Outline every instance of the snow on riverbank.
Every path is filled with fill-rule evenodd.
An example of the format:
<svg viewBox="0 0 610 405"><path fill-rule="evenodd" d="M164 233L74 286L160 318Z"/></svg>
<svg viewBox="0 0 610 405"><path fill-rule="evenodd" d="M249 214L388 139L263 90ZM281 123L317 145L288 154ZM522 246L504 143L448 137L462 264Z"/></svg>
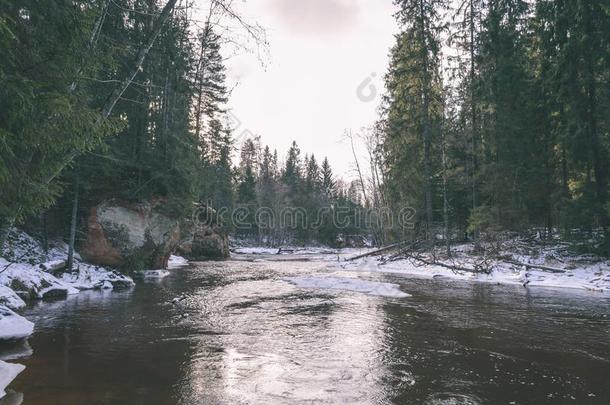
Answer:
<svg viewBox="0 0 610 405"><path fill-rule="evenodd" d="M183 267L188 266L189 263L188 260L183 257L175 255L171 255L168 261L168 269L177 269Z"/></svg>
<svg viewBox="0 0 610 405"><path fill-rule="evenodd" d="M170 272L166 270L146 270L141 272L142 276L145 280L161 280L166 277L170 275Z"/></svg>
<svg viewBox="0 0 610 405"><path fill-rule="evenodd" d="M332 277L286 277L283 280L291 283L300 288L325 289L335 289L358 292L378 296L401 298L410 297L410 295L400 290L397 284L370 281L354 278Z"/></svg>
<svg viewBox="0 0 610 405"><path fill-rule="evenodd" d="M24 232L12 228L5 244L1 247L0 268L0 341L16 341L26 339L34 332L34 324L13 311L25 307L25 300L52 298L64 298L82 290L101 289L107 290L133 287L135 284L131 278L114 271L84 263L79 255L75 254L74 266L76 271L62 273L67 255L67 246L63 243L52 243L46 253L40 243ZM4 389L25 367L19 364L13 364L0 360L0 399L6 395Z"/></svg>
<svg viewBox="0 0 610 405"><path fill-rule="evenodd" d="M76 253L74 265L77 271L66 273L58 273L65 265L65 259L67 255L67 246L62 243L52 244L46 254L40 243L24 232L12 229L2 250L4 256L0 258L0 340L25 338L33 332L33 324L12 311L23 308L27 299L61 298L77 293L81 290L100 289L129 288L135 285L131 278L114 271L82 262L80 256Z"/></svg>
<svg viewBox="0 0 610 405"><path fill-rule="evenodd" d="M24 232L14 229L9 234L8 241L3 248L4 257L0 257L0 302L13 309L18 309L24 305L22 298L33 299L60 297L78 293L81 290L123 288L128 288L135 285L131 278L120 273L105 268L84 263L78 254L75 254L74 266L77 271L64 273L60 271L65 265L65 260L67 256L67 246L63 243L53 243L46 254L40 243Z"/></svg>
<svg viewBox="0 0 610 405"><path fill-rule="evenodd" d="M232 253L241 254L267 255L274 254L278 254L279 248L257 247L236 247L230 249Z"/></svg>
<svg viewBox="0 0 610 405"><path fill-rule="evenodd" d="M155 281L159 281L170 275L172 273L169 270L176 270L189 265L188 260L180 256L175 255L171 255L168 261L168 271L162 269L144 270L137 274L145 280L149 281L153 280Z"/></svg>
<svg viewBox="0 0 610 405"><path fill-rule="evenodd" d="M34 324L13 311L27 306L25 300L51 298L61 298L87 290L97 289L106 290L132 288L135 284L133 279L115 271L83 262L79 255L75 254L74 267L76 271L63 273L68 252L66 244L58 242L52 244L46 253L40 243L24 232L12 229L1 251L3 257L0 257L0 341L16 341L26 339L34 332ZM25 367L18 364L6 363L0 359L0 399L5 395L4 389ZM170 256L169 269L175 269L188 265L188 261L178 256ZM145 273L144 277L161 279L170 273L165 270L154 270Z"/></svg>
<svg viewBox="0 0 610 405"><path fill-rule="evenodd" d="M0 398L3 398L6 394L5 389L17 376L20 373L25 369L25 366L18 364L14 364L5 362L0 359Z"/></svg>
<svg viewBox="0 0 610 405"><path fill-rule="evenodd" d="M20 340L29 337L33 332L34 328L34 324L5 306L0 306L0 341L11 340Z"/></svg>
<svg viewBox="0 0 610 405"><path fill-rule="evenodd" d="M447 278L471 281L504 284L514 284L532 287L571 288L610 293L610 262L590 255L571 255L564 245L554 245L542 247L534 245L526 248L513 244L511 250L500 252L504 260L495 260L491 262L491 270L489 274L455 270L436 265L424 265L416 259L402 259L385 263L379 258L370 257L350 262L343 262L338 265L345 270L378 273L400 274L428 278ZM469 245L455 246L451 260L440 260L445 264L465 268L474 268L479 256L472 254L473 247ZM556 272L508 263L506 260L526 264L541 265L560 270Z"/></svg>
<svg viewBox="0 0 610 405"><path fill-rule="evenodd" d="M328 255L334 255L342 257L348 257L366 253L372 250L371 248L335 248L314 246L294 247L285 246L280 248L274 248L258 246L250 246L246 247L231 247L231 253L238 255L295 255L312 256L321 255L325 257Z"/></svg>

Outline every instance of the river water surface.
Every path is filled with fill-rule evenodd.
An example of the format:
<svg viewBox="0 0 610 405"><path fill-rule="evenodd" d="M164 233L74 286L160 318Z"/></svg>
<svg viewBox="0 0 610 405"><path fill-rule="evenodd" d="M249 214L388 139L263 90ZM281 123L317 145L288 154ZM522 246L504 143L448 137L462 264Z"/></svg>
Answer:
<svg viewBox="0 0 610 405"><path fill-rule="evenodd" d="M85 292L63 301L39 304L27 310L24 315L36 323L36 332L29 342L33 354L17 361L28 367L10 387L23 394L24 404L294 404L308 403L383 404L536 404L551 403L608 404L610 400L610 296L597 293L423 279L337 270L328 263L337 256L317 257L307 261L295 256L245 256L225 262L196 263L156 282L141 282L130 292ZM385 297L334 289L302 289L284 280L291 277L352 277L370 281L395 283L412 297Z"/></svg>

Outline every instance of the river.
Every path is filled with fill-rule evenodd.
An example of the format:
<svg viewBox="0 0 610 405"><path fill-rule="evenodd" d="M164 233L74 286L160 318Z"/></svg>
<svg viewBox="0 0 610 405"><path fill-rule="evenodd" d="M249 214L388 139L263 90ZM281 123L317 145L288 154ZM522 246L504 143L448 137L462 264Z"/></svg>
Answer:
<svg viewBox="0 0 610 405"><path fill-rule="evenodd" d="M292 404L308 403L387 404L539 404L548 403L603 404L610 398L610 296L582 291L506 286L438 279L433 280L338 270L329 265L337 256L244 256L225 262L196 263L159 281L140 282L133 290L121 292L84 292L63 301L38 303L23 314L36 323L36 332L29 342L33 354L17 361L28 367L10 387L24 396L24 404ZM397 284L411 297L386 297L335 289L300 289L284 279L291 276L350 277Z"/></svg>

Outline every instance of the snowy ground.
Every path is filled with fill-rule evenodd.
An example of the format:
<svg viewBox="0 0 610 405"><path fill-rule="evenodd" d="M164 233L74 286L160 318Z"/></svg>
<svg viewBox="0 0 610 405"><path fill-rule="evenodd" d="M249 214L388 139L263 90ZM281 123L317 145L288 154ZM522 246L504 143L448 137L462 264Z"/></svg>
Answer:
<svg viewBox="0 0 610 405"><path fill-rule="evenodd" d="M176 269L187 266L189 264L188 260L180 256L172 255L171 255L168 262L168 269Z"/></svg>
<svg viewBox="0 0 610 405"><path fill-rule="evenodd" d="M1 250L0 265L0 342L25 340L34 332L34 324L13 311L26 307L25 300L51 298L61 298L77 293L82 290L101 289L107 290L133 287L135 284L131 278L114 271L84 263L76 253L74 267L79 270L69 273L63 273L59 270L64 267L67 254L67 246L63 243L52 243L46 253L38 241L22 231L13 229ZM0 399L5 395L4 388L24 369L22 365L4 362L12 358L4 357L0 362Z"/></svg>
<svg viewBox="0 0 610 405"><path fill-rule="evenodd" d="M57 269L63 267L67 254L67 246L63 243L52 243L47 254L37 241L25 233L14 229L10 234L8 242L3 249L4 257L0 257L0 302L10 308L17 309L25 305L23 299L36 299L62 297L73 294L77 294L80 290L101 289L126 288L134 286L134 282L131 278L114 271L105 268L84 263L78 254L75 255L74 267L79 270L70 273L56 272Z"/></svg>
<svg viewBox="0 0 610 405"><path fill-rule="evenodd" d="M284 246L280 248L259 247L255 246L250 246L246 247L231 247L231 253L238 255L305 255L312 256L319 255L327 260L329 255L335 255L344 258L361 254L374 250L370 248L345 248L337 249L328 247L310 246L300 247L288 246Z"/></svg>
<svg viewBox="0 0 610 405"><path fill-rule="evenodd" d="M547 246L529 245L522 243L510 243L507 251L502 251L500 256L510 261L528 264L541 265L564 271L556 273L508 263L504 260L492 260L490 274L456 271L436 265L425 265L414 259L406 259L384 262L384 258L371 257L349 262L343 262L336 264L346 270L379 273L401 274L429 278L447 278L504 284L518 284L530 287L573 288L610 293L610 262L590 255L575 255L570 253L566 245L559 244ZM454 247L451 260L436 258L446 264L473 269L480 258L472 253L472 245L462 245Z"/></svg>
<svg viewBox="0 0 610 405"><path fill-rule="evenodd" d="M34 324L5 306L0 306L0 341L11 340L17 340L29 337L33 332L34 328Z"/></svg>
<svg viewBox="0 0 610 405"><path fill-rule="evenodd" d="M340 250L326 247L287 247L285 246L280 248L258 247L235 247L230 250L236 254L270 255L277 254L332 254L336 253Z"/></svg>

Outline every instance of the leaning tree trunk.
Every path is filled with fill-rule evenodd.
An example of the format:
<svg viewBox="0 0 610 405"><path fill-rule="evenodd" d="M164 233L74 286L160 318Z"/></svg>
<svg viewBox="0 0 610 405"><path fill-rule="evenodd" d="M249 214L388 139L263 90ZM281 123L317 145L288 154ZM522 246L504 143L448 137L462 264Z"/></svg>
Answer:
<svg viewBox="0 0 610 405"><path fill-rule="evenodd" d="M102 125L111 114L116 104L126 90L131 84L140 70L143 63L150 50L154 44L177 2L177 0L168 0L160 15L155 22L153 30L150 35L147 42L140 48L133 66L124 79L112 93L102 108L100 116L94 125L95 129ZM48 183L55 179L63 170L69 164L81 153L76 149L68 155L58 169L48 175L45 180Z"/></svg>

